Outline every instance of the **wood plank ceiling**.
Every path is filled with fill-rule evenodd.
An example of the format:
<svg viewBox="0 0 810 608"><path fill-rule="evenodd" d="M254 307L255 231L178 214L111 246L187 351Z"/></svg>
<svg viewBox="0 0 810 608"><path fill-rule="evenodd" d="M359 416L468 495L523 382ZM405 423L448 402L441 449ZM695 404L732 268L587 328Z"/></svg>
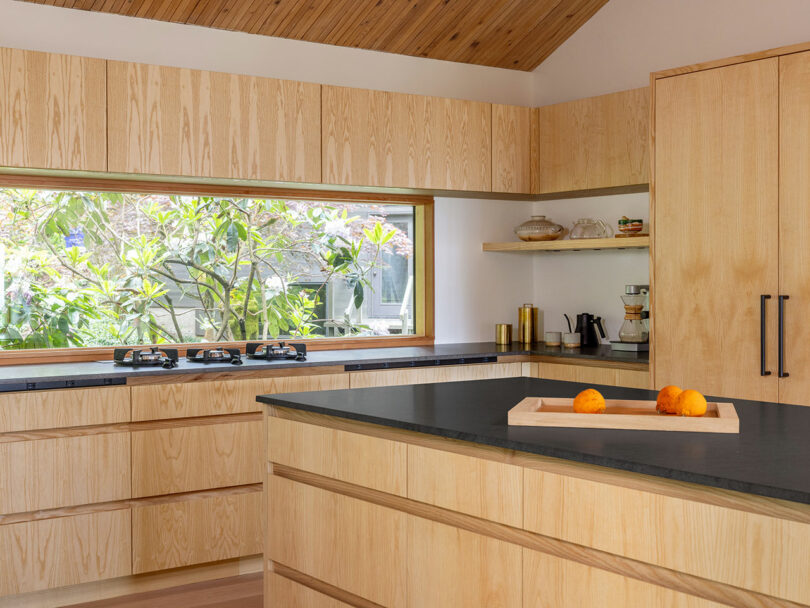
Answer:
<svg viewBox="0 0 810 608"><path fill-rule="evenodd" d="M230 30L293 39L496 67L529 71L535 68L603 6L608 0L25 0L31 2Z"/></svg>

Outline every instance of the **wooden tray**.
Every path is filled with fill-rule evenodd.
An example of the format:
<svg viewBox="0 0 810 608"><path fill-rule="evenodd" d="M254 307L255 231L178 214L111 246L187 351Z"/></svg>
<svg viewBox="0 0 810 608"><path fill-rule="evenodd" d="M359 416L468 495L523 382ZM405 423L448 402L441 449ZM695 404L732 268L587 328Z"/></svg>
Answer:
<svg viewBox="0 0 810 608"><path fill-rule="evenodd" d="M527 426L617 429L726 433L739 433L739 419L732 403L709 402L706 414L701 417L690 417L662 414L656 412L656 403L652 401L606 400L606 412L602 414L573 413L573 399L527 397L508 412L508 425Z"/></svg>

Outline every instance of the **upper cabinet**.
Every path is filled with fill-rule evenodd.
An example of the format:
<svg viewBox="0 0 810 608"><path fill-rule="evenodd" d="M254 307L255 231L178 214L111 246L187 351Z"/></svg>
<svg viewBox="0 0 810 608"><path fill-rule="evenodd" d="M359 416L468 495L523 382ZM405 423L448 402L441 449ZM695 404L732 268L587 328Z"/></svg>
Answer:
<svg viewBox="0 0 810 608"><path fill-rule="evenodd" d="M490 191L492 184L491 104L478 102L328 86L323 86L323 182L329 184L457 190Z"/></svg>
<svg viewBox="0 0 810 608"><path fill-rule="evenodd" d="M4 48L0 52L0 162L0 166L68 170L103 171L107 170L106 134L105 61L101 60Z"/></svg>
<svg viewBox="0 0 810 608"><path fill-rule="evenodd" d="M186 69L109 61L108 65L109 129L109 168L110 172L318 183L321 179L320 156L320 86L315 84Z"/></svg>
<svg viewBox="0 0 810 608"><path fill-rule="evenodd" d="M530 163L531 133L531 108L496 104L492 108L492 191L510 193L531 193L531 167Z"/></svg>
<svg viewBox="0 0 810 608"><path fill-rule="evenodd" d="M650 111L649 88L642 88L536 108L534 112L532 131L536 141L533 152L532 193L543 194L635 186L649 183L649 151L648 130Z"/></svg>

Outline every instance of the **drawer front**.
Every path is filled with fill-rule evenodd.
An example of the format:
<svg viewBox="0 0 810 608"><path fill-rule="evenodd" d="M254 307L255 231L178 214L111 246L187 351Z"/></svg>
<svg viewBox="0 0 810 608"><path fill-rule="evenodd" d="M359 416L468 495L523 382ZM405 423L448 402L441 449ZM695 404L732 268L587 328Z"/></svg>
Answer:
<svg viewBox="0 0 810 608"><path fill-rule="evenodd" d="M602 367L596 367L581 365L574 365L539 362L536 374L538 378L606 385L650 389L650 375L648 370L631 370Z"/></svg>
<svg viewBox="0 0 810 608"><path fill-rule="evenodd" d="M0 395L0 433L34 430L119 423L127 423L130 419L130 387L109 387L102 388L44 391L30 391Z"/></svg>
<svg viewBox="0 0 810 608"><path fill-rule="evenodd" d="M496 363L494 364L474 364L455 366L401 369L359 372L350 372L351 380L351 388L357 388L445 382L456 381L489 379L522 376L522 363Z"/></svg>
<svg viewBox="0 0 810 608"><path fill-rule="evenodd" d="M390 542L407 536L407 514L338 494L270 475L264 484L268 497L268 540L264 557L274 561L388 608L401 608L405 606L406 583L405 542Z"/></svg>
<svg viewBox="0 0 810 608"><path fill-rule="evenodd" d="M5 443L0 443L0 514L15 513L125 499L130 498L130 433L112 433L84 436Z"/></svg>
<svg viewBox="0 0 810 608"><path fill-rule="evenodd" d="M264 578L264 588L265 608L351 608L349 605L276 574L266 571Z"/></svg>
<svg viewBox="0 0 810 608"><path fill-rule="evenodd" d="M439 523L409 515L408 520L408 584L407 595L409 608L485 607L520 608L522 603L521 588L521 547L512 544Z"/></svg>
<svg viewBox="0 0 810 608"><path fill-rule="evenodd" d="M136 507L132 511L132 537L133 573L136 574L258 554L262 553L262 527L261 522L262 492L214 496L177 502Z"/></svg>
<svg viewBox="0 0 810 608"><path fill-rule="evenodd" d="M534 551L523 549L523 608L603 608L612 606L619 607L715 608L724 608L721 604L620 575Z"/></svg>
<svg viewBox="0 0 810 608"><path fill-rule="evenodd" d="M0 525L0 553L2 560L0 571L0 596L22 593L124 576L131 574L130 510L123 510L95 513L6 525Z"/></svg>
<svg viewBox="0 0 810 608"><path fill-rule="evenodd" d="M525 511L525 528L531 531L716 581L803 603L810 599L810 579L807 575L807 565L810 561L810 525L623 487L525 468L525 505L533 505ZM758 559L745 559L755 551Z"/></svg>
<svg viewBox="0 0 810 608"><path fill-rule="evenodd" d="M262 405L256 401L256 395L289 392L301 392L349 388L348 374L324 374L320 375L273 378L165 384L133 387L133 420L139 421L230 414L261 411Z"/></svg>
<svg viewBox="0 0 810 608"><path fill-rule="evenodd" d="M521 527L523 522L523 471L521 467L408 444L408 498L513 526Z"/></svg>
<svg viewBox="0 0 810 608"><path fill-rule="evenodd" d="M132 487L133 497L143 497L257 483L262 482L262 421L252 421L137 431L132 433Z"/></svg>
<svg viewBox="0 0 810 608"><path fill-rule="evenodd" d="M407 446L403 443L368 436L274 417L268 417L268 459L272 462L405 497L407 488L406 480L407 470Z"/></svg>

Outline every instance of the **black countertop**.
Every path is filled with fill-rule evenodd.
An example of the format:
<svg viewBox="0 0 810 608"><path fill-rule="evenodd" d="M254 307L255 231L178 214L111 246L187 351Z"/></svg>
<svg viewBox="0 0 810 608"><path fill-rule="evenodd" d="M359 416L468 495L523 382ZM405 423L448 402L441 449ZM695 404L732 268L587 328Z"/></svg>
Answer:
<svg viewBox="0 0 810 608"><path fill-rule="evenodd" d="M456 439L743 492L810 504L810 407L717 398L713 400L734 402L740 421L740 434L726 434L507 426L507 411L527 396L572 397L585 388L585 384L528 378L504 379L258 396L260 402ZM604 386L598 388L606 398L655 400L656 392L646 390Z"/></svg>
<svg viewBox="0 0 810 608"><path fill-rule="evenodd" d="M547 349L540 345L527 349L518 343L508 346L500 346L492 342L479 343L440 344L422 347L372 348L308 352L307 361L271 361L244 359L244 363L239 366L223 363L196 364L187 362L182 357L178 368L164 369L160 367L143 367L135 368L118 366L110 361L18 365L0 366L0 392L103 385L108 384L123 384L128 377L165 376L211 372L226 372L255 371L259 369L283 369L320 366L377 365L413 362L445 361L451 359L506 356L511 355L539 354L563 357L574 357L607 361L631 361L647 363L647 354L612 352L609 346L583 349ZM633 358L627 359L629 353Z"/></svg>

